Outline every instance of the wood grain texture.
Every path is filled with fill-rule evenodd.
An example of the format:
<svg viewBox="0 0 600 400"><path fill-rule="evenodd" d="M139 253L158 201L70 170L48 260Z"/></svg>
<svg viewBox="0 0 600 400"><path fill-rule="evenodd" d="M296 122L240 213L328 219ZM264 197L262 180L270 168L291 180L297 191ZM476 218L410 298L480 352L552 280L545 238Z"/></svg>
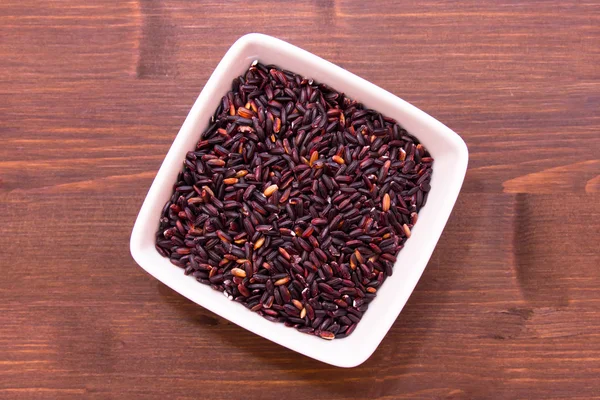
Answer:
<svg viewBox="0 0 600 400"><path fill-rule="evenodd" d="M150 398L438 399L600 399L600 1L513 1L502 2L450 1L363 2L359 1L262 2L112 1L3 0L0 4L0 231L2 235L0 294L0 399ZM130 230L150 183L195 98L226 50L241 34L255 31L270 34L309 50L381 86L421 108L460 133L470 149L470 166L456 208L423 276L406 307L374 355L362 366L348 370L331 367L298 355L231 324L174 293L138 268L128 253Z"/></svg>

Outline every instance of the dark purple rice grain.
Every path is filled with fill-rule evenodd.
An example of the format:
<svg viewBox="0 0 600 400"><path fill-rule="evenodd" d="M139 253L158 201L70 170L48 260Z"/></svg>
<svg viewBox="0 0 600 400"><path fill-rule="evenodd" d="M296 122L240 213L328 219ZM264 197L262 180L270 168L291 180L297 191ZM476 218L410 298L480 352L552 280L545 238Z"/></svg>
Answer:
<svg viewBox="0 0 600 400"><path fill-rule="evenodd" d="M224 293L270 321L281 322L302 332L328 339L347 337L352 333L381 285L393 272L393 264L418 219L418 211L426 204L429 193L433 159L422 144L394 121L328 87L275 67L256 63L232 83L232 90L223 97L195 150L186 154L181 172L173 186L174 193L161 212L155 246L158 252L198 281Z"/></svg>

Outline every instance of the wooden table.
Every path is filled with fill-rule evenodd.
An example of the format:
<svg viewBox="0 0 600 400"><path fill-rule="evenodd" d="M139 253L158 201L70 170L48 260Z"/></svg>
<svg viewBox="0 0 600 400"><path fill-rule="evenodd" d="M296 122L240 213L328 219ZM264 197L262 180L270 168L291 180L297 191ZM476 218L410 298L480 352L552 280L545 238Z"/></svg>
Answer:
<svg viewBox="0 0 600 400"><path fill-rule="evenodd" d="M226 3L148 0L131 2L4 0L0 3L0 210L2 240L0 291L0 399L116 398L304 399L447 398L451 399L600 398L600 2L529 1L525 2L415 1L408 2L316 1L307 2L231 1ZM347 370L324 365L262 339L197 306L156 281L135 264L128 251L130 230L152 179L195 98L225 51L240 36L251 31L268 33L309 50L393 92L447 124L463 136L470 150L470 165L458 203L423 276L406 307L375 354L362 366Z"/></svg>

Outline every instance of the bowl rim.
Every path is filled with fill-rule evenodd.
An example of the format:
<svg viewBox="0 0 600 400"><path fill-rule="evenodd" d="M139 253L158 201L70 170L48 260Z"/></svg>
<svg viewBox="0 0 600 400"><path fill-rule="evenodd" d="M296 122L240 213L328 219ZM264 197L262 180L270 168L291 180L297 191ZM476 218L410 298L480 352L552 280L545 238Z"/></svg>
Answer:
<svg viewBox="0 0 600 400"><path fill-rule="evenodd" d="M284 41L263 34L251 33L241 37L232 45L215 69L193 105L170 148L149 190L134 224L130 241L130 251L133 258L144 270L175 291L224 318L254 333L290 349L323 362L340 367L354 367L366 361L376 349L402 310L425 268L452 211L465 176L468 162L468 149L459 135L429 115L389 92L328 61ZM452 167L454 171L449 182L444 182L448 188L444 193L444 207L437 212L436 226L424 248L416 261L413 274L392 306L380 312L383 316L376 326L372 327L373 333L363 336L369 340L362 342L357 334L361 326L348 338L326 341L268 321L253 313L239 307L233 314L224 296L218 301L204 289L218 293L206 285L201 285L188 276L193 285L189 286L181 279L174 276L172 268L166 268L157 256L175 269L180 276L184 276L181 270L168 262L147 242L150 235L154 241L155 228L149 232L150 226L158 224L158 216L155 223L149 218L160 202L159 197L165 186L171 192L174 179L169 181L174 169L181 170L181 153L186 141L190 142L190 136L198 131L196 124L202 127L196 137L195 142L207 125L209 120L199 122L199 115L213 96L223 97L223 93L218 93L219 85L232 85L227 73L232 67L232 63L241 58L247 61L259 56L261 51L270 51L279 53L314 66L316 71L357 87L357 93L367 93L390 105L391 109L400 110L406 118L410 117L419 123L427 123L431 130L439 133L448 147L452 149L454 160ZM362 101L361 94L347 92L352 97ZM326 80L315 79L333 87L337 87ZM208 112L211 116L213 107Z"/></svg>

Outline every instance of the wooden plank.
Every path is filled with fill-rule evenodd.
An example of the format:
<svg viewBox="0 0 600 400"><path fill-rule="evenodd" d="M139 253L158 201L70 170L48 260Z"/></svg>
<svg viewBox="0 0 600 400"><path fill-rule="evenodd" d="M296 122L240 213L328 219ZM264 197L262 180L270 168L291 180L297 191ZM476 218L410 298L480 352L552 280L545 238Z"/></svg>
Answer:
<svg viewBox="0 0 600 400"><path fill-rule="evenodd" d="M600 398L600 252L600 95L600 2L567 3L555 1L495 3L437 1L372 3L345 1L280 3L152 1L112 2L5 0L0 5L0 212L3 244L0 261L0 398L152 398L427 399ZM251 30L275 35L328 59L412 102L462 134L470 150L469 170L457 205L423 276L405 308L375 354L362 366L344 371L303 357L239 328L181 297L143 272L129 256L128 243L132 225L152 179L195 98L231 42Z"/></svg>

